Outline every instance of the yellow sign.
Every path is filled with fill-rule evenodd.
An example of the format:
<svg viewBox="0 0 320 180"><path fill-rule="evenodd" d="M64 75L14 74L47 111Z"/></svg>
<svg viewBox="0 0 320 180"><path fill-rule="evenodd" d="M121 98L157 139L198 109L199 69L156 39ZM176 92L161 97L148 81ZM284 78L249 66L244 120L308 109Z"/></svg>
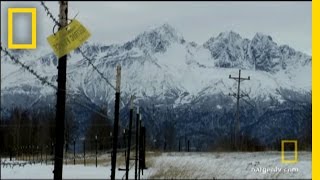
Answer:
<svg viewBox="0 0 320 180"><path fill-rule="evenodd" d="M58 58L59 58L65 55L82 45L91 35L88 31L80 22L76 20L72 20L72 22L67 26L59 30L57 33L50 36L47 39L51 47Z"/></svg>

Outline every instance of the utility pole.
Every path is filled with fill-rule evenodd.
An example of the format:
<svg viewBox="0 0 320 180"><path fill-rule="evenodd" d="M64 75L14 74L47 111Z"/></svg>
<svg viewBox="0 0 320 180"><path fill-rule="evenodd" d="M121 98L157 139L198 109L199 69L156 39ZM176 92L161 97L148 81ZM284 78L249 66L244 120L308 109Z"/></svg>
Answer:
<svg viewBox="0 0 320 180"><path fill-rule="evenodd" d="M238 138L238 134L240 130L240 117L239 106L239 102L240 98L244 97L246 95L241 94L240 96L240 85L242 81L246 80L250 80L250 76L249 76L246 78L242 78L241 75L241 69L239 69L239 73L238 77L233 77L230 75L229 74L229 79L233 79L237 81L238 85L237 93L231 94L229 92L229 96L233 96L237 98L237 106L235 124L234 141L234 145L236 150L240 149L239 148L237 138Z"/></svg>
<svg viewBox="0 0 320 180"><path fill-rule="evenodd" d="M113 145L112 158L111 179L114 180L115 178L116 165L117 151L118 131L119 127L119 118L120 100L120 92L121 74L121 66L119 65L117 66L116 79L116 94L115 103L114 120L113 139Z"/></svg>
<svg viewBox="0 0 320 180"><path fill-rule="evenodd" d="M65 115L65 111L66 89L66 79L67 59L67 55L65 55L60 58L59 57L58 66L58 80L57 78L58 83L57 98L56 111L56 115L55 119L56 123L56 142L54 170L54 180L62 180L63 160L64 137ZM67 27L68 11L68 1L59 1L60 5L59 24L62 26L58 29L64 28L66 25Z"/></svg>

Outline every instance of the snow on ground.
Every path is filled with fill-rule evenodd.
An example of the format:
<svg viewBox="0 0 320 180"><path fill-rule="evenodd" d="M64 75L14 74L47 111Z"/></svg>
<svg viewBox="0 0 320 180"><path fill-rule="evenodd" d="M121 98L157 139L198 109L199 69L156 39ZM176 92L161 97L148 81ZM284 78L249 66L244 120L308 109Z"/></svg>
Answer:
<svg viewBox="0 0 320 180"><path fill-rule="evenodd" d="M202 152L161 153L149 152L147 156L146 162L148 169L144 171L144 175L141 175L141 179L164 178L169 179L173 178L192 179L211 179L215 178L234 179L242 179L251 178L266 179L270 178L275 179L311 179L311 152L298 152L298 162L294 164L281 164L281 152L255 152L251 153L217 152L202 153ZM21 167L17 166L11 167L6 167L2 166L1 177L5 179L53 179L53 165L38 164L28 165ZM63 173L63 177L67 179L101 179L110 178L110 162L104 164L100 164L97 168L93 165L84 166L82 165L64 165ZM124 172L116 171L116 179L122 179ZM129 178L134 178L134 167L132 167L129 174ZM8 158L4 161L8 162Z"/></svg>
<svg viewBox="0 0 320 180"><path fill-rule="evenodd" d="M264 179L268 178L277 179L277 178L284 179L292 178L299 179L306 178L311 179L311 152L298 152L298 162L294 164L281 164L281 152L265 152L243 153L228 153L222 152L220 153L164 153L159 157L151 158L152 164L151 169L153 173L151 175L152 178L174 178L211 179L215 178L220 179L235 179L258 178ZM292 172L284 172L284 170L290 171ZM281 167L282 172L279 171Z"/></svg>
<svg viewBox="0 0 320 180"><path fill-rule="evenodd" d="M12 167L2 167L2 171L1 177L4 179L53 179L53 171L54 167L52 164L48 165L38 163L36 164L27 164L23 167L16 166ZM110 179L111 170L111 166L101 165L97 167L94 165L86 165L88 166L80 165L63 165L63 178L66 179ZM124 172L122 171L116 173L116 179L122 179ZM132 177L134 179L134 173Z"/></svg>

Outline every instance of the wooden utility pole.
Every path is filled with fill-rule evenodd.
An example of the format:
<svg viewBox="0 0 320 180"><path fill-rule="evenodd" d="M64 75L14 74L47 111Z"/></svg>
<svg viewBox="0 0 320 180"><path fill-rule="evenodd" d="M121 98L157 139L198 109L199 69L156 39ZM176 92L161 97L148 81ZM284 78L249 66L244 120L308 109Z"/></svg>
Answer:
<svg viewBox="0 0 320 180"><path fill-rule="evenodd" d="M238 134L240 131L240 119L239 104L240 98L241 98L245 95L241 94L240 96L240 85L242 81L246 80L250 80L250 76L247 77L249 78L242 78L241 75L241 69L239 69L239 73L238 77L233 77L230 75L229 74L229 79L233 79L237 81L238 85L237 93L231 94L229 93L230 96L233 96L237 98L237 106L235 124L234 141L234 145L236 150L239 150L239 145L237 140L238 136Z"/></svg>
<svg viewBox="0 0 320 180"><path fill-rule="evenodd" d="M55 153L54 174L54 180L61 180L62 178L63 164L63 158L64 138L65 116L65 111L66 89L66 81L67 59L67 55L65 55L58 59L58 77L57 82L58 80L57 100L56 109L56 115L55 119L56 123L56 140ZM59 1L60 5L59 24L62 26L58 29L64 28L66 25L67 27L68 11L68 1Z"/></svg>
<svg viewBox="0 0 320 180"><path fill-rule="evenodd" d="M115 105L114 120L113 139L113 148L112 155L111 179L114 180L115 178L116 165L117 151L118 134L119 124L119 118L120 100L120 92L121 74L121 66L119 65L117 66L116 79L116 92Z"/></svg>

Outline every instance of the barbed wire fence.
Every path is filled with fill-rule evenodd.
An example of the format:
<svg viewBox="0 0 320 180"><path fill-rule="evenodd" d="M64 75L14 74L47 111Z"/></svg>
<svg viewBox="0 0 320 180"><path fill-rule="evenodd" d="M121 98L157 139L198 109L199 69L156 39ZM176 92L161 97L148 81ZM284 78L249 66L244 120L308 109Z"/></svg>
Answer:
<svg viewBox="0 0 320 180"><path fill-rule="evenodd" d="M43 77L36 72L36 71L32 69L32 67L23 63L15 57L5 48L0 45L0 50L6 54L13 62L19 65L37 78L41 83L41 84L46 85L56 90L58 89L57 86L47 80L49 78ZM89 106L84 104L80 102L76 99L74 98L69 98L71 101L89 110L98 114L102 117L107 118L107 115L101 113L96 110L95 110ZM75 93L73 93L67 92L67 96L68 95L71 97L72 97L77 94Z"/></svg>
<svg viewBox="0 0 320 180"><path fill-rule="evenodd" d="M9 52L7 49L2 47L2 44L0 44L0 50L4 52L6 56L7 55L12 61L13 59L13 62L19 65L24 69L31 73L33 75L39 80L40 80L42 84L45 84L55 89L57 89L57 87L50 82L47 81L47 78L41 76L29 66L23 63L16 58L10 53Z"/></svg>
<svg viewBox="0 0 320 180"><path fill-rule="evenodd" d="M80 52L80 53L89 63L93 68L101 77L102 78L103 78L110 87L114 90L116 90L116 89L110 82L97 67L93 64L93 60L87 56L85 54L82 50L80 46L79 48L76 49Z"/></svg>
<svg viewBox="0 0 320 180"><path fill-rule="evenodd" d="M40 81L42 85L45 85L50 87L58 91L58 87L54 84L53 83L48 81L48 77L44 77L42 76L33 69L32 69L31 65L26 65L28 64L23 63L11 53L6 48L2 46L2 42L0 45L0 51L4 52L4 55L9 57L15 64L19 65L25 70L32 74L34 76ZM106 78L104 74L95 66L93 62L94 60L86 55L84 51L79 46L76 50L80 53L85 60L87 60L92 67L111 88L116 91L116 87L112 84L108 78ZM54 24L53 31L56 26L61 27L61 25L50 10L45 4L44 1L40 1L41 6L43 7L48 17L52 20ZM69 99L74 103L79 105L91 111L92 112L94 112L104 118L109 118L104 114L100 112L81 102L74 98ZM75 92L71 93L70 92L66 92L66 94L70 97L75 97L73 96L77 94ZM136 148L140 145L136 144L131 147L129 147L129 150ZM135 165L137 169L137 163L133 163L130 167L126 173ZM120 100L123 104L126 104L121 97ZM127 153L126 149L125 151L124 150L125 154ZM138 156L134 158L137 160ZM140 177L140 170L139 172L139 179ZM124 129L125 128L120 126L122 125L119 126ZM124 178L126 174L122 177ZM46 153L46 157L47 159L47 155Z"/></svg>
<svg viewBox="0 0 320 180"><path fill-rule="evenodd" d="M29 72L37 78L41 83L49 86L55 89L56 90L58 90L57 86L47 80L48 79L47 77L43 77L40 75L34 70L30 66L23 63L15 57L4 47L2 47L2 42L0 45L0 50L6 54L3 55L6 55L15 63L21 66L21 67ZM93 64L91 59L85 55L83 51L79 48L77 49L82 55L91 65L98 73L107 83L111 88L115 90L115 88L105 76L99 71L97 67ZM60 26L60 25L56 19L54 17L47 6L45 4L42 0L40 3L44 8L47 13L51 20L52 19L55 24ZM106 118L107 116L82 103L81 103L75 99L72 99L72 101L79 105L84 107ZM68 93L68 95L74 95L76 94Z"/></svg>
<svg viewBox="0 0 320 180"><path fill-rule="evenodd" d="M54 23L56 25L59 27L61 27L60 23L58 21L53 15L50 11L48 7L47 7L43 1L40 1L41 6L42 6L47 14L47 15Z"/></svg>

